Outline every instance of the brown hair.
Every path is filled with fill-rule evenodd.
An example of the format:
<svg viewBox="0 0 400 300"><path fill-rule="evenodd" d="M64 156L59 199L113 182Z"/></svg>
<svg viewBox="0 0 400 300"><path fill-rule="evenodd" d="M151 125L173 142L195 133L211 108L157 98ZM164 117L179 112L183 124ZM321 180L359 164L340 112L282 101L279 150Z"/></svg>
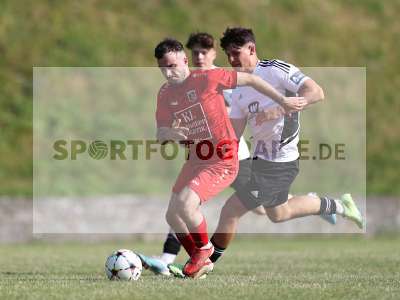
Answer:
<svg viewBox="0 0 400 300"><path fill-rule="evenodd" d="M192 50L192 48L198 45L202 48L209 49L214 48L214 40L213 36L207 33L201 32L199 33L193 33L190 35L186 45L187 48Z"/></svg>

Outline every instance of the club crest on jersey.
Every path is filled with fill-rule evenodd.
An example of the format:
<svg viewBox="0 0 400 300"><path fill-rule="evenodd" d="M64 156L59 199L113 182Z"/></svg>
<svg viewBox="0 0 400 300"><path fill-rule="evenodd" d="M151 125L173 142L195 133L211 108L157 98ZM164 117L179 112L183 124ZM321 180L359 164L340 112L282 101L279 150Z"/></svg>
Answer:
<svg viewBox="0 0 400 300"><path fill-rule="evenodd" d="M290 78L291 81L296 84L296 85L300 83L300 82L305 76L301 71L297 71L299 72L294 73Z"/></svg>
<svg viewBox="0 0 400 300"><path fill-rule="evenodd" d="M257 101L253 101L255 102L251 102L248 106L248 109L250 113L254 114L258 112L259 110L259 102Z"/></svg>
<svg viewBox="0 0 400 300"><path fill-rule="evenodd" d="M186 93L188 98L189 102L196 102L197 100L197 95L195 90L191 90Z"/></svg>

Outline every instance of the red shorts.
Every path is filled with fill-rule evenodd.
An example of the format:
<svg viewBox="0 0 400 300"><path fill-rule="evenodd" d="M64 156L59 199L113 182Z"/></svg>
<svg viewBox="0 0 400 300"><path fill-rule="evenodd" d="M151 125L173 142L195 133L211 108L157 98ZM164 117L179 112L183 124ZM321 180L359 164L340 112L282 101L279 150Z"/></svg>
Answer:
<svg viewBox="0 0 400 300"><path fill-rule="evenodd" d="M227 161L221 161L211 164L195 164L188 161L184 164L172 190L175 193L179 193L186 185L198 194L202 203L217 195L226 188L230 186L235 179L237 175L239 167L238 160L234 159L231 159Z"/></svg>

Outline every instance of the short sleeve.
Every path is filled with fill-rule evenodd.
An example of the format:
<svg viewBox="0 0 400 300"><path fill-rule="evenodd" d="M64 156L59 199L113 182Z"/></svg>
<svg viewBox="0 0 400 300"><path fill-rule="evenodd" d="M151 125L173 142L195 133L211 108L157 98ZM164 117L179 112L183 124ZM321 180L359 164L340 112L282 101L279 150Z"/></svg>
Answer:
<svg viewBox="0 0 400 300"><path fill-rule="evenodd" d="M157 97L156 119L157 128L164 127L171 127L173 120L173 118L168 106L168 103L164 92L163 94L161 89Z"/></svg>
<svg viewBox="0 0 400 300"><path fill-rule="evenodd" d="M291 91L289 92L297 93L300 88L303 84L309 77L302 73L299 68L293 65L280 61L276 60L273 66L274 74L278 77L280 82L286 90Z"/></svg>
<svg viewBox="0 0 400 300"><path fill-rule="evenodd" d="M223 68L218 68L213 70L213 74L212 75L214 80L218 82L219 89L221 90L228 89L232 89L236 88L237 84L237 72L235 71L230 71L226 70Z"/></svg>
<svg viewBox="0 0 400 300"><path fill-rule="evenodd" d="M246 118L246 114L244 113L240 107L239 102L239 93L234 91L231 96L231 110L229 116L230 118L235 119L241 119Z"/></svg>

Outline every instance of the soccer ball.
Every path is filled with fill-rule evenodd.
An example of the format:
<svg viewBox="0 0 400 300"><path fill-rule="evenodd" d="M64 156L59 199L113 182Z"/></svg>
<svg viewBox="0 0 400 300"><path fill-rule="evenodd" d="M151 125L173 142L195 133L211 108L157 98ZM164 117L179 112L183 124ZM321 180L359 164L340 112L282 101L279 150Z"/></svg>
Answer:
<svg viewBox="0 0 400 300"><path fill-rule="evenodd" d="M111 280L122 280L127 281L134 280L138 280L141 274L142 270L142 263L139 257L135 253L130 250L125 249L121 249L112 253L107 259L105 265L105 270L107 277Z"/></svg>

